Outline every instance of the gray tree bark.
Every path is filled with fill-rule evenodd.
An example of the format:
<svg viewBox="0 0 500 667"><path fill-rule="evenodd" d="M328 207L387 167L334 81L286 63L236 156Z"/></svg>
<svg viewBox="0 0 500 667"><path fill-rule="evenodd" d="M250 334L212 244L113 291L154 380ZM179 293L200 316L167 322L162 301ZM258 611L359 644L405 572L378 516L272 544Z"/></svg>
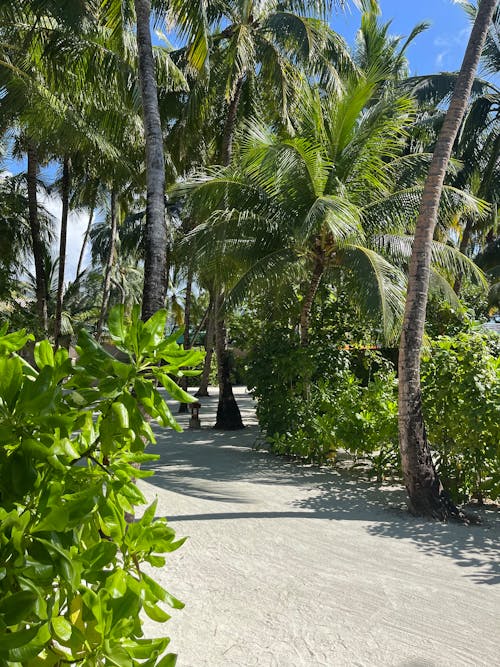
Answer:
<svg viewBox="0 0 500 667"><path fill-rule="evenodd" d="M116 194L112 189L110 196L110 213L111 221L109 251L106 263L103 284L103 296L100 315L97 327L96 337L98 341L101 339L104 323L108 313L109 304L111 289L111 274L115 259L118 222L118 217L116 207Z"/></svg>
<svg viewBox="0 0 500 667"><path fill-rule="evenodd" d="M145 235L145 255L142 318L147 319L164 306L167 288L166 271L167 230L165 220L165 180L163 138L158 103L157 88L150 30L151 0L134 0L137 24L137 37L139 68L139 77L142 100L143 119L145 132L147 197Z"/></svg>
<svg viewBox="0 0 500 667"><path fill-rule="evenodd" d="M431 247L445 175L455 139L465 112L487 33L498 0L482 0L480 4L448 111L437 141L423 193L410 263L407 296L399 354L399 439L404 481L408 494L410 511L416 515L442 519L463 517L445 493L433 462L423 419L420 377L420 357L424 330L430 271Z"/></svg>

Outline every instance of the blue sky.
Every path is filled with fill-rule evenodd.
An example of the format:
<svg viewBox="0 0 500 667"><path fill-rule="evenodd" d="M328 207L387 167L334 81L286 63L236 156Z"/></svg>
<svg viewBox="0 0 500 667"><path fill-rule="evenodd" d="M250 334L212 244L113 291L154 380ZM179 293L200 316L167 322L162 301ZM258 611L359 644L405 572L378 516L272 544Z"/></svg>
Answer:
<svg viewBox="0 0 500 667"><path fill-rule="evenodd" d="M382 13L381 20L386 22L392 19L390 34L408 35L416 24L425 20L432 24L430 28L418 37L407 52L412 74L424 74L440 71L453 71L459 69L469 35L469 21L463 9L452 0L379 0ZM343 14L338 12L332 17L331 26L352 44L359 24L359 12L351 1L349 10Z"/></svg>

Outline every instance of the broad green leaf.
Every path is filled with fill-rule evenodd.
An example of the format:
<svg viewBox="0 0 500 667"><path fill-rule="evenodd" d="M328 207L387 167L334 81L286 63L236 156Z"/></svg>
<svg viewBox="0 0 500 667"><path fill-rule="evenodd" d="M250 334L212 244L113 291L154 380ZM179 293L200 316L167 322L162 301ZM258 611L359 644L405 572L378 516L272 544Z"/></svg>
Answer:
<svg viewBox="0 0 500 667"><path fill-rule="evenodd" d="M20 591L0 600L0 615L3 615L7 625L12 626L16 625L29 617L30 612L33 610L37 601L37 595L31 591ZM0 643L0 650L1 648L1 642Z"/></svg>
<svg viewBox="0 0 500 667"><path fill-rule="evenodd" d="M54 352L52 346L49 341L45 339L39 342L35 346L34 355L35 361L37 365L40 370L46 365L51 366L55 366Z"/></svg>
<svg viewBox="0 0 500 667"><path fill-rule="evenodd" d="M144 604L144 610L147 615L153 620L161 623L165 622L172 617L155 604L145 601Z"/></svg>
<svg viewBox="0 0 500 667"><path fill-rule="evenodd" d="M54 632L57 638L63 642L67 642L71 638L72 632L72 626L70 622L64 617L59 616L51 619L51 624Z"/></svg>
<svg viewBox="0 0 500 667"><path fill-rule="evenodd" d="M120 304L111 308L108 317L108 328L111 338L115 341L121 343L125 342L126 330L126 326L124 320L124 306Z"/></svg>
<svg viewBox="0 0 500 667"><path fill-rule="evenodd" d="M197 398L194 397L190 394L185 391L170 377L166 374L159 371L155 371L154 373L157 378L168 392L172 398L181 402L186 403L190 403L197 402Z"/></svg>
<svg viewBox="0 0 500 667"><path fill-rule="evenodd" d="M0 357L0 399L11 409L14 407L23 381L22 364L19 358L15 357L8 358Z"/></svg>

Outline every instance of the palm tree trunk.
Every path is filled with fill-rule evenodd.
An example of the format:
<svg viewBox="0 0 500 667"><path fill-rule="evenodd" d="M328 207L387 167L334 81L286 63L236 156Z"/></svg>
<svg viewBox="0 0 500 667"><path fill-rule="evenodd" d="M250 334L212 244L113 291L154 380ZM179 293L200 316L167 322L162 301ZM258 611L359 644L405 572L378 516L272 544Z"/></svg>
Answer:
<svg viewBox="0 0 500 667"><path fill-rule="evenodd" d="M189 264L186 282L185 307L184 312L184 341L183 345L184 349L190 349L191 345L190 334L190 316L192 292L193 270L192 264ZM187 391L188 381L188 377L182 377L179 383L183 390ZM180 403L179 408L179 413L188 413L188 403Z"/></svg>
<svg viewBox="0 0 500 667"><path fill-rule="evenodd" d="M468 217L466 223L459 246L459 251L464 254L465 254L471 237L473 224L473 219L470 217ZM463 277L463 275L461 272L456 278L454 284L454 290L457 296L459 295L461 289Z"/></svg>
<svg viewBox="0 0 500 667"><path fill-rule="evenodd" d="M54 330L54 339L56 348L59 344L61 333L61 328L64 294L64 286L67 238L67 229L69 209L70 181L71 177L70 170L70 159L66 155L63 161L63 172L61 186L62 209L60 235L59 250L58 278Z"/></svg>
<svg viewBox="0 0 500 667"><path fill-rule="evenodd" d="M324 272L324 263L317 257L307 292L302 304L300 316L300 343L301 347L306 347L309 342L309 331L310 317L313 303Z"/></svg>
<svg viewBox="0 0 500 667"><path fill-rule="evenodd" d="M111 290L111 275L115 259L115 253L117 236L118 218L116 208L116 193L112 189L110 197L110 207L111 227L110 234L109 251L106 263L103 286L103 294L101 310L97 328L96 337L98 341L101 339L104 322L107 316Z"/></svg>
<svg viewBox="0 0 500 667"><path fill-rule="evenodd" d="M430 271L431 247L445 175L455 139L466 109L475 75L488 29L498 0L482 0L480 4L450 105L437 141L423 193L410 263L407 296L399 354L399 439L404 481L408 494L410 511L417 515L445 519L449 517L458 518L462 516L445 493L433 462L425 428L422 410L420 375L420 356L424 330Z"/></svg>
<svg viewBox="0 0 500 667"><path fill-rule="evenodd" d="M244 77L240 76L236 83L233 95L230 101L224 127L222 138L221 150L220 154L221 164L225 166L229 165L231 159L234 134L236 125L237 115Z"/></svg>
<svg viewBox="0 0 500 667"><path fill-rule="evenodd" d="M216 423L214 428L226 430L235 430L244 428L239 408L233 394L232 385L230 380L231 364L230 354L227 348L226 339L226 332L224 320L221 310L221 296L216 299L215 306L216 321L215 328L215 337L218 373L219 395Z"/></svg>
<svg viewBox="0 0 500 667"><path fill-rule="evenodd" d="M147 204L146 209L144 279L142 311L142 319L147 319L160 309L165 307L167 285L166 280L166 265L167 233L165 221L165 180L163 140L159 110L155 72L150 30L151 0L134 0L137 24L137 37L140 86L141 90L146 149Z"/></svg>
<svg viewBox="0 0 500 667"><path fill-rule="evenodd" d="M80 252L77 266L75 280L80 276L85 251L93 221L95 205L95 201L93 201L91 205L87 227L84 235Z"/></svg>
<svg viewBox="0 0 500 667"><path fill-rule="evenodd" d="M211 362L213 354L215 327L215 309L214 305L215 301L212 291L210 291L210 299L207 318L207 327L205 343L205 349L206 351L203 370L200 380L199 388L195 395L197 397L209 396L208 389L209 379L211 368Z"/></svg>
<svg viewBox="0 0 500 667"><path fill-rule="evenodd" d="M41 236L38 214L37 187L38 164L37 151L36 145L29 140L27 151L27 181L28 207L32 248L35 268L36 300L39 323L45 335L48 333L48 322L46 276L43 253L43 244Z"/></svg>

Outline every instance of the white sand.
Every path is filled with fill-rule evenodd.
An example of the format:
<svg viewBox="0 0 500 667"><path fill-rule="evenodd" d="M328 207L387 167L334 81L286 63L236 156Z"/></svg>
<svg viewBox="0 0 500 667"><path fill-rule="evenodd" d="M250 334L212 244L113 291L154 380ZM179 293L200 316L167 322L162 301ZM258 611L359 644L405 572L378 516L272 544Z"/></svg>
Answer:
<svg viewBox="0 0 500 667"><path fill-rule="evenodd" d="M402 666L415 667L500 666L500 518L497 511L484 512L490 527L470 527L429 523L414 519L400 509L405 496L400 489L366 482L359 475L288 463L251 448L258 434L251 399L239 388L238 399L248 429L225 433L213 431L216 390L209 399L203 399L202 430L179 433L158 430L156 476L140 484L148 499L159 498L158 515L168 517L179 536L190 536L184 547L169 556L167 567L156 575L167 589L186 603L185 610L172 612L172 618L164 627L148 621L147 635L169 635L172 650L178 653L178 667Z"/></svg>

